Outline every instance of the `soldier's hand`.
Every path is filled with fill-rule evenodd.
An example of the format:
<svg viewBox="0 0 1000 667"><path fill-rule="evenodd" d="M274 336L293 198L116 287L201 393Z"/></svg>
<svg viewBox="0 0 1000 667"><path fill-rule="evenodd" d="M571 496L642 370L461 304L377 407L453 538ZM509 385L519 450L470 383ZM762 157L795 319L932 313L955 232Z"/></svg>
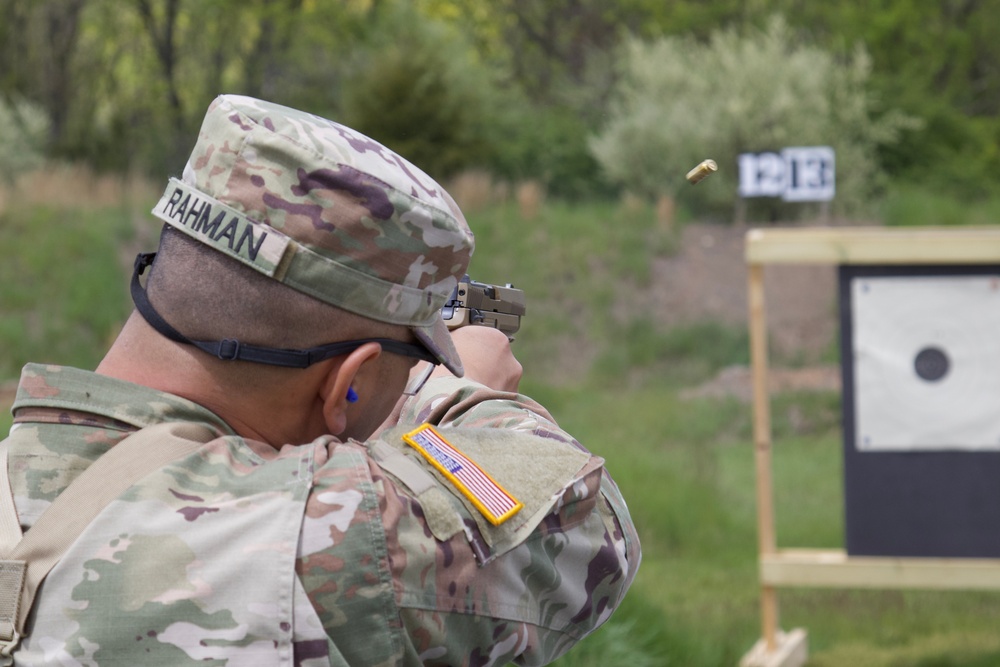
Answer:
<svg viewBox="0 0 1000 667"><path fill-rule="evenodd" d="M451 331L452 338L465 369L465 378L479 383L496 390L516 392L522 375L522 367L513 354L510 341L504 333L497 329L483 326L466 326ZM444 366L437 366L431 377L449 377L453 375Z"/></svg>

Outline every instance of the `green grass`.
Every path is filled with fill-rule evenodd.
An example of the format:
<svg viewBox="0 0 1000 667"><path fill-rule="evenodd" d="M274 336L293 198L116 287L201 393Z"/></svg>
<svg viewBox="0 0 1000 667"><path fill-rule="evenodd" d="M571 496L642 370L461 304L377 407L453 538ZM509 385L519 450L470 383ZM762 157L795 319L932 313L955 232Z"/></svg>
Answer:
<svg viewBox="0 0 1000 667"><path fill-rule="evenodd" d="M627 208L613 202L591 202L581 206L556 201L543 206L535 218L523 221L515 204L500 205L470 214L469 221L475 232L477 251L470 268L476 279L497 282L516 280L525 284L550 286L546 297L560 296L563 289L574 289L580 281L587 285L614 280L627 280L642 284L648 284L650 263L655 254L669 253L675 246L676 237L673 231L660 228L651 206ZM587 304L592 300L585 294L579 294Z"/></svg>
<svg viewBox="0 0 1000 667"><path fill-rule="evenodd" d="M512 282L528 294L528 314L514 347L526 370L522 389L546 405L565 428L603 458L625 495L643 543L643 562L632 590L608 624L558 662L563 667L608 665L709 667L734 665L760 636L754 463L749 406L732 399L682 400L680 390L709 378L726 365L747 363L746 332L709 322L666 331L627 301L636 289L647 288L653 259L674 251L676 230L659 229L650 210L625 210L609 203L578 206L556 203L543 206L536 220L521 220L514 206L499 206L469 216L479 246L471 268L472 277L489 282ZM0 379L14 378L27 360L93 366L129 309L119 248L130 235L126 213L116 209L71 214L42 208L7 212L0 220L0 310ZM983 667L1000 664L1000 594L960 592L789 589L779 592L782 626L808 629L812 667ZM780 547L840 548L843 537L839 395L831 393L778 395L773 402L775 514ZM935 204L912 194L886 204L897 222L942 224L962 203ZM987 221L990 205L980 204L977 215ZM0 433L9 428L9 417L0 416Z"/></svg>
<svg viewBox="0 0 1000 667"><path fill-rule="evenodd" d="M638 375L653 379L661 385L675 388L688 387L707 380L721 369L729 365L749 363L749 345L747 331L710 322L704 322L663 330L646 317L640 317L611 327L611 344L606 346L595 362L592 372L593 378L605 386L621 384Z"/></svg>
<svg viewBox="0 0 1000 667"><path fill-rule="evenodd" d="M960 200L949 195L927 190L916 186L896 187L888 193L881 205L881 217L888 226L945 226L968 225L991 225L1000 223L1000 198L996 197L976 200Z"/></svg>
<svg viewBox="0 0 1000 667"><path fill-rule="evenodd" d="M3 250L3 260L0 264L0 348L5 352L0 358L0 379L17 378L22 364L31 361L93 367L130 310L125 281L125 268L119 260L119 250L132 233L124 210L68 212L52 208L11 209L0 216L0 246Z"/></svg>
<svg viewBox="0 0 1000 667"><path fill-rule="evenodd" d="M558 663L564 667L593 664L734 665L760 636L754 464L749 406L730 400L681 401L678 389L703 381L728 364L748 362L746 333L710 323L662 331L650 317L616 318L612 305L634 285L635 276L621 275L608 255L620 251L611 227L589 220L600 212L582 208L542 212L540 225L588 231L560 251L535 242L519 245L512 239L529 239L540 232L501 209L471 223L477 231L484 279L519 283L529 293L529 311L524 331L515 346L527 370L523 389L547 405L563 426L602 456L625 494L643 542L644 561L631 593L606 630L596 633ZM940 667L1000 664L1000 642L994 639L1000 594L930 591L784 589L779 593L782 627L808 629L811 665L822 667L866 665ZM839 394L826 392L780 395L772 401L774 499L779 547L842 548L844 528ZM599 350L589 358L589 369L570 384L554 382L548 371L551 354L569 338L591 342ZM593 663L589 656L618 651L624 635L634 649L628 659ZM510 239L513 251L482 258L485 249ZM946 216L910 217L910 224L946 224ZM988 222L989 204L981 204L974 222ZM534 295L556 293L561 299L536 301ZM918 200L912 210L923 211L928 204Z"/></svg>
<svg viewBox="0 0 1000 667"><path fill-rule="evenodd" d="M500 205L468 216L476 235L477 249L469 269L474 279L500 284L511 283L527 292L527 318L515 344L520 361L543 377L569 377L576 379L589 374L592 361L610 351L629 355L646 354L631 342L635 334L641 334L625 312L636 305L635 291L650 287L653 257L674 251L678 230L659 227L651 207L627 207L607 202L573 206L558 201L542 207L535 219L523 220L514 204ZM645 335L656 338L660 334L649 327ZM630 365L641 363L641 359L625 360Z"/></svg>
<svg viewBox="0 0 1000 667"><path fill-rule="evenodd" d="M747 406L720 400L681 401L673 390L644 386L603 393L599 388L550 390L555 417L603 457L626 497L643 542L644 561L621 613L608 622L613 629L619 623L635 634L639 658L654 654L665 665L733 666L759 637L759 600L756 570L754 467ZM778 593L783 628L802 627L808 629L812 667L886 666L971 667L1000 664L1000 644L994 634L1000 615L999 594L948 591L840 590L784 589ZM803 393L778 396L773 405L775 438L773 467L775 512L779 547L843 548L841 441L835 414L840 403L833 393ZM598 632L582 644L619 641L615 633ZM575 651L558 663L566 667L577 664Z"/></svg>

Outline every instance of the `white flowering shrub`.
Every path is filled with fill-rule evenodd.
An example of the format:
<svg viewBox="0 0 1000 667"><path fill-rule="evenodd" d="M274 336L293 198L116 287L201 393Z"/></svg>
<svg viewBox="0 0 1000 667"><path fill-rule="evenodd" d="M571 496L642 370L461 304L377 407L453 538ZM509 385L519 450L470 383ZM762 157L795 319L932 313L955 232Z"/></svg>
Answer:
<svg viewBox="0 0 1000 667"><path fill-rule="evenodd" d="M706 43L683 37L662 38L652 42L630 39L624 49L621 79L617 85L606 125L589 145L609 178L631 191L650 196L675 193L685 182L685 173L702 160L713 157L719 165L719 173L711 178L727 186L705 189L717 200L713 204L731 203L737 192L737 156L744 152L779 151L786 146L832 146L836 154L836 207L847 211L867 201L883 180L876 156L876 147L895 141L900 130L917 122L897 112L878 110L866 86L872 62L860 45L848 57L840 57L797 40L782 18L772 18L765 30L717 30Z"/></svg>

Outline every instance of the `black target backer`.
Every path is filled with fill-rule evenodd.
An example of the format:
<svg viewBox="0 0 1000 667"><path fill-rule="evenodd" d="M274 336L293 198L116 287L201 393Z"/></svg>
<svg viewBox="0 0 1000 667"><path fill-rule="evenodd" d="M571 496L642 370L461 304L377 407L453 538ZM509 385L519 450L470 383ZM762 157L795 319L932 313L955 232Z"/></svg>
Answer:
<svg viewBox="0 0 1000 667"><path fill-rule="evenodd" d="M1000 265L939 266L935 265L875 266L843 265L839 270L846 551L851 556L1000 558L1000 344Z"/></svg>

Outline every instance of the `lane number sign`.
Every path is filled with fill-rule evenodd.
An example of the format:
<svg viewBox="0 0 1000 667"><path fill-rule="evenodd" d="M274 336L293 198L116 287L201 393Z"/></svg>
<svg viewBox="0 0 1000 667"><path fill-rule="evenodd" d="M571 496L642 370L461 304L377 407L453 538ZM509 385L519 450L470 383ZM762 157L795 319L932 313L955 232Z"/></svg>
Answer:
<svg viewBox="0 0 1000 667"><path fill-rule="evenodd" d="M744 197L781 197L784 201L801 202L833 200L835 190L835 157L832 147L819 146L815 147L788 147L779 152L745 153L739 155L739 196Z"/></svg>

